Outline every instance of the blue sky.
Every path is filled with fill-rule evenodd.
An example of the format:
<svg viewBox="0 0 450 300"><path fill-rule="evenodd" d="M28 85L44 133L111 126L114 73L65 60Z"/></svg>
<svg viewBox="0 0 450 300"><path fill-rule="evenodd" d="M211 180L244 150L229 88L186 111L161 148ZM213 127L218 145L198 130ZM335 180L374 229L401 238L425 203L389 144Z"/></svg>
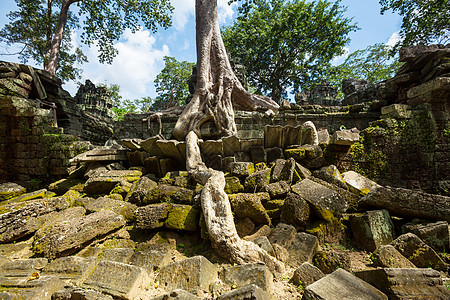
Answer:
<svg viewBox="0 0 450 300"><path fill-rule="evenodd" d="M167 30L161 30L154 34L145 30L133 34L128 30L116 44L119 54L111 65L98 63L96 47L83 47L88 57L89 63L83 65L83 81L88 78L95 83L119 84L122 96L127 99L136 99L146 96L156 96L153 80L164 66L163 59L165 55L173 56L178 60L185 60L194 63L196 59L195 40L195 23L194 12L195 0L170 0L175 8L173 16L173 26ZM401 20L398 15L390 13L380 14L379 0L342 0L342 5L347 6L346 17L353 17L360 30L350 33L351 42L346 48L347 54L359 49L363 49L375 43L391 43L397 40ZM230 24L236 15L235 10L236 4L231 6L227 5L228 0L218 0L220 24L225 25ZM15 0L0 0L0 25L1 29L8 21L6 14L10 11L16 9ZM0 60L11 61L17 61L16 57L1 55L12 48L6 49L4 44L0 44ZM76 82L67 82L64 86L73 96L78 88ZM336 63L342 62L346 57L336 58ZM74 37L74 43L79 43L79 36ZM42 66L34 65L41 68Z"/></svg>

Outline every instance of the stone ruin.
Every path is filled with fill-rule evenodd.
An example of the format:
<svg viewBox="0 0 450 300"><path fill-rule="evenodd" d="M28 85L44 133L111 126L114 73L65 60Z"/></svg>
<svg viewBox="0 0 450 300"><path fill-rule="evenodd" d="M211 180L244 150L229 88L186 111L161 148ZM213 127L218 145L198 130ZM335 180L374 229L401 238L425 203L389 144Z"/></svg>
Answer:
<svg viewBox="0 0 450 300"><path fill-rule="evenodd" d="M449 189L450 127L450 67L444 63L450 59L450 48L434 46L404 52L405 66L392 80L392 88L368 102L355 103L347 107L326 107L315 104L285 106L275 115L253 112L236 112L238 135L217 140L202 140L199 145L207 166L227 172L225 190L230 201L238 234L244 239L253 242L286 265L286 273L273 273L263 264L231 265L217 255L208 239L198 199L202 188L185 170L185 143L171 140L170 131L178 116L176 112L153 120L146 114L129 114L124 121L110 125L109 103L103 90L87 82L74 99L61 90L56 79L41 71L22 65L4 63L0 65L0 299L349 299L449 299L450 197ZM311 120L318 133L309 126L302 125ZM59 127L54 127L54 112ZM50 100L56 104L56 111L52 109ZM211 128L204 127L205 137ZM92 144L83 140L90 136Z"/></svg>

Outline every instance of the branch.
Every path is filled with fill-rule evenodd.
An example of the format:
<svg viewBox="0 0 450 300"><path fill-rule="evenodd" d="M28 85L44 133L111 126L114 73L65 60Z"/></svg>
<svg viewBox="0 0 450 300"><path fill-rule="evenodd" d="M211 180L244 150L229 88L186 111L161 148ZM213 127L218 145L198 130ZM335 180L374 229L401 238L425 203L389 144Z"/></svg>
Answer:
<svg viewBox="0 0 450 300"><path fill-rule="evenodd" d="M25 50L28 45L28 44L25 43L24 46L19 52L15 53L0 53L0 55L6 55L10 56L22 54L24 50Z"/></svg>

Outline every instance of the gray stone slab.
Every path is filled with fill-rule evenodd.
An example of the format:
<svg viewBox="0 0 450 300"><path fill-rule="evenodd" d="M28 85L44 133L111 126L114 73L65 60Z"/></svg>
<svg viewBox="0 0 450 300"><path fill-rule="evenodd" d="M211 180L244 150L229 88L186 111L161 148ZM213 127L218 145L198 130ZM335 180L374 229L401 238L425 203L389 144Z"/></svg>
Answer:
<svg viewBox="0 0 450 300"><path fill-rule="evenodd" d="M267 292L257 286L253 284L251 284L236 290L228 292L222 295L217 298L219 300L245 300L249 299L254 300L275 300L276 298Z"/></svg>
<svg viewBox="0 0 450 300"><path fill-rule="evenodd" d="M254 284L266 291L271 292L273 289L273 276L269 269L263 264L247 264L243 265L229 267L224 269L223 274L223 278L224 282L232 286L239 288L243 287L249 284Z"/></svg>
<svg viewBox="0 0 450 300"><path fill-rule="evenodd" d="M38 278L23 278L23 280L19 282L13 283L15 285L1 284L3 292L0 292L0 299L29 299L50 300L53 293L57 291L64 285L64 281L61 280L54 276L41 276Z"/></svg>
<svg viewBox="0 0 450 300"><path fill-rule="evenodd" d="M350 146L357 142L359 139L359 131L352 131L352 129L348 130L341 130L334 132L334 133L331 138L331 144L342 145Z"/></svg>
<svg viewBox="0 0 450 300"><path fill-rule="evenodd" d="M312 263L313 258L318 249L319 243L317 238L313 235L303 232L296 234L292 241L289 245L285 247L289 255L289 259L287 263L294 267L299 267L302 263L307 262Z"/></svg>
<svg viewBox="0 0 450 300"><path fill-rule="evenodd" d="M171 204L165 203L159 204L153 204L138 208L135 212L136 228L141 229L153 229L158 228L163 226L165 221L172 206Z"/></svg>
<svg viewBox="0 0 450 300"><path fill-rule="evenodd" d="M255 171L254 164L250 162L235 162L230 164L230 173L236 176L241 177L246 177L253 173Z"/></svg>
<svg viewBox="0 0 450 300"><path fill-rule="evenodd" d="M169 265L162 267L157 277L161 287L168 290L178 289L182 289L197 295L200 289L208 292L210 284L216 280L218 275L216 267L203 256L196 256L191 258L169 264Z"/></svg>
<svg viewBox="0 0 450 300"><path fill-rule="evenodd" d="M104 197L98 197L98 198L90 202L86 206L86 210L91 213L95 212L99 212L105 209L113 211L115 213L124 217L126 221L130 221L134 220L134 212L138 207L134 204L127 202Z"/></svg>
<svg viewBox="0 0 450 300"><path fill-rule="evenodd" d="M72 256L55 259L42 269L42 275L53 275L66 282L76 285L80 285L85 281L92 271L96 266L99 261L95 258L85 258Z"/></svg>
<svg viewBox="0 0 450 300"><path fill-rule="evenodd" d="M391 245L385 245L379 247L373 254L374 259L374 263L378 266L388 268L415 268L415 265L405 257L397 250Z"/></svg>
<svg viewBox="0 0 450 300"><path fill-rule="evenodd" d="M181 154L177 147L178 141L174 140L158 140L156 143L157 145L161 150L164 154L164 155L168 157L176 160L179 162L184 162Z"/></svg>
<svg viewBox="0 0 450 300"><path fill-rule="evenodd" d="M100 261L95 269L82 286L83 287L100 291L121 299L135 299L146 290L150 283L150 279L146 271L142 268L135 266L116 262L106 261Z"/></svg>
<svg viewBox="0 0 450 300"><path fill-rule="evenodd" d="M16 197L26 192L26 188L21 186L18 184L10 182L6 182L8 183L4 183L0 184L0 202Z"/></svg>
<svg viewBox="0 0 450 300"><path fill-rule="evenodd" d="M281 148L287 148L288 146L295 145L302 145L302 132L303 130L301 125L297 126L284 126L282 132L282 143Z"/></svg>
<svg viewBox="0 0 450 300"><path fill-rule="evenodd" d="M127 264L130 263L130 260L134 253L134 250L131 248L114 248L110 249L104 249L100 256L100 260L105 260L123 263Z"/></svg>
<svg viewBox="0 0 450 300"><path fill-rule="evenodd" d="M235 152L240 152L240 141L238 137L236 136L228 136L230 137L226 137L222 138L223 148L223 154L226 156L234 156L235 154Z"/></svg>
<svg viewBox="0 0 450 300"><path fill-rule="evenodd" d="M371 191L379 187L380 187L380 185L369 179L356 172L352 171L348 171L341 174L345 182L349 187L352 192L357 191L362 194L366 194Z"/></svg>
<svg viewBox="0 0 450 300"><path fill-rule="evenodd" d="M307 300L319 300L352 299L356 300L363 299L380 299L387 300L388 298L386 295L376 288L348 272L342 269L338 269L331 274L313 283L306 288L302 299Z"/></svg>
<svg viewBox="0 0 450 300"><path fill-rule="evenodd" d="M450 245L449 231L449 227L448 222L444 221L440 221L431 223L427 222L412 223L402 226L402 232L411 232L415 234L427 244L432 247L435 251L444 253L448 253Z"/></svg>
<svg viewBox="0 0 450 300"><path fill-rule="evenodd" d="M140 147L152 156L156 156L160 157L164 154L163 153L156 143L159 139L162 139L158 136L153 136L155 137L151 137L139 143Z"/></svg>
<svg viewBox="0 0 450 300"><path fill-rule="evenodd" d="M273 244L277 244L281 246L287 246L291 244L293 239L294 239L297 232L294 226L282 223L279 223L270 233L268 236L269 241Z"/></svg>
<svg viewBox="0 0 450 300"><path fill-rule="evenodd" d="M306 200L305 200L299 195L295 193L289 193L285 199L281 212L281 222L292 225L298 230L305 230L309 222L310 218L310 209L309 205Z"/></svg>
<svg viewBox="0 0 450 300"><path fill-rule="evenodd" d="M73 299L82 300L114 300L110 295L106 295L100 292L92 290L82 288L74 286L67 285L62 288L54 293L52 296L52 300L75 300Z"/></svg>
<svg viewBox="0 0 450 300"><path fill-rule="evenodd" d="M264 127L264 147L267 148L271 148L275 147L282 148L282 139L283 127L279 125L274 126L270 125L268 125Z"/></svg>
<svg viewBox="0 0 450 300"><path fill-rule="evenodd" d="M207 155L222 155L223 153L222 144L222 140L206 140L208 141L199 142L199 147L202 154Z"/></svg>
<svg viewBox="0 0 450 300"><path fill-rule="evenodd" d="M310 285L316 281L326 276L320 269L308 262L305 262L299 266L294 272L292 279L293 283L304 288Z"/></svg>
<svg viewBox="0 0 450 300"><path fill-rule="evenodd" d="M200 300L200 298L188 292L181 289L176 289L172 291L161 296L150 299L153 300L171 300L169 299L178 300Z"/></svg>
<svg viewBox="0 0 450 300"><path fill-rule="evenodd" d="M138 251L134 253L130 260L130 264L145 268L149 274L158 270L172 262L172 248L168 245L160 245L159 247L149 248L142 251Z"/></svg>

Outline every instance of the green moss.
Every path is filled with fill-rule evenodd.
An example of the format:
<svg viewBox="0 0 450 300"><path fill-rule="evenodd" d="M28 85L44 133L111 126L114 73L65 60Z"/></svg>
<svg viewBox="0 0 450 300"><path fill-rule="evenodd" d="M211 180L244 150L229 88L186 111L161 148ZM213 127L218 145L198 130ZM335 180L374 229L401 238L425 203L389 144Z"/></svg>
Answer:
<svg viewBox="0 0 450 300"><path fill-rule="evenodd" d="M198 227L199 221L199 213L198 209L192 206L186 205L174 205L169 213L167 218L164 224L167 228L182 230L192 231L196 231Z"/></svg>
<svg viewBox="0 0 450 300"><path fill-rule="evenodd" d="M226 181L224 190L227 194L231 194L243 192L244 191L244 187L241 183L238 177L225 177L225 181Z"/></svg>
<svg viewBox="0 0 450 300"><path fill-rule="evenodd" d="M284 152L285 158L287 159L292 157L293 158L297 161L298 161L302 160L306 158L306 150L303 148L295 148L293 149L286 149Z"/></svg>

